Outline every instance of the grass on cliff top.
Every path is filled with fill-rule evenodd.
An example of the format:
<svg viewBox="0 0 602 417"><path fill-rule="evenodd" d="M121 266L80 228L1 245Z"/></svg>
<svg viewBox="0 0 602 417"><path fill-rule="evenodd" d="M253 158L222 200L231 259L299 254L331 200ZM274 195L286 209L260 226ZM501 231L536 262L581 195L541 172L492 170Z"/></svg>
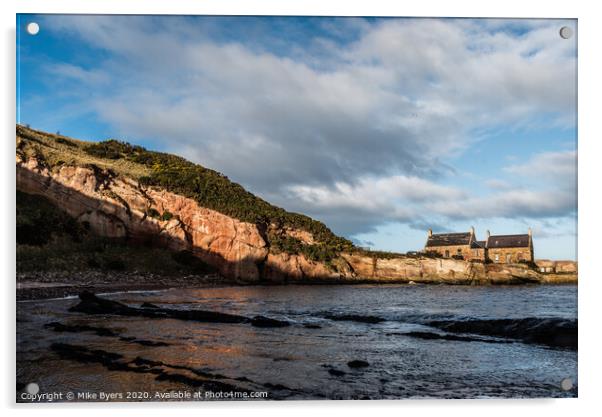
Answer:
<svg viewBox="0 0 602 417"><path fill-rule="evenodd" d="M249 192L240 185L229 180L227 176L174 155L146 150L145 148L113 139L101 142L86 142L38 131L17 125L17 152L27 156L34 156L46 163L50 169L64 164L79 165L95 165L138 180L142 185L159 187L195 200L201 205L242 221L258 225L260 229L265 231L271 226L280 229L287 227L309 231L317 243L313 245L306 245L273 235L268 236L279 249L307 255L309 259L327 261L337 256L340 252L354 250L354 245L350 241L336 235L322 223L304 215L287 211L271 204Z"/></svg>
<svg viewBox="0 0 602 417"><path fill-rule="evenodd" d="M109 169L119 174L137 179L150 173L150 169L142 165L125 160L119 160L100 158L85 152L85 148L92 143L78 140L57 134L53 134L17 125L16 130L16 152L25 158L34 157L43 162L50 168L66 165L77 166L88 166L93 165L103 169Z"/></svg>

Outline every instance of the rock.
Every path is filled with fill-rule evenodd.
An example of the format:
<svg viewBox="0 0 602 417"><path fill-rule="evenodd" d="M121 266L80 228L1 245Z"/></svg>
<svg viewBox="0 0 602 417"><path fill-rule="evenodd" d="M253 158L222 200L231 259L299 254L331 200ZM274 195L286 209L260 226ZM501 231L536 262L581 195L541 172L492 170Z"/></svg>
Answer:
<svg viewBox="0 0 602 417"><path fill-rule="evenodd" d="M100 363L108 367L112 367L113 369L117 369L117 361L121 360L124 357L120 354L109 352L102 350L94 350L81 346L62 343L53 343L50 348L62 358L75 360L84 363Z"/></svg>
<svg viewBox="0 0 602 417"><path fill-rule="evenodd" d="M290 325L290 322L274 319L269 318L262 316L256 316L251 319L251 324L255 327L269 328L276 327L286 327Z"/></svg>
<svg viewBox="0 0 602 417"><path fill-rule="evenodd" d="M246 389L226 382L218 381L218 379L227 379L223 376L212 374L182 365L169 364L159 361L154 361L139 357L128 361L123 355L98 349L90 349L84 346L61 343L53 343L50 349L63 359L72 360L81 363L95 363L100 364L112 371L143 373L154 374L156 380L176 382L211 391L227 391L250 392ZM175 372L173 370L183 370L194 375L194 377Z"/></svg>
<svg viewBox="0 0 602 417"><path fill-rule="evenodd" d="M270 282L290 282L294 281L299 282L327 282L340 281L342 277L341 273L332 269L322 262L317 262L307 259L303 254L297 254L279 253L277 254L269 253L265 261L264 268L264 278Z"/></svg>
<svg viewBox="0 0 602 417"><path fill-rule="evenodd" d="M170 346L170 344L163 342L157 341L153 341L141 339L131 338L121 338L121 340L129 341L129 342L138 344L143 346L152 347L161 347Z"/></svg>
<svg viewBox="0 0 602 417"><path fill-rule="evenodd" d="M85 325L67 325L57 322L52 322L44 325L45 328L51 329L57 332L68 332L72 333L91 332L99 336L110 337L117 337L123 341L139 344L143 346L153 347L168 346L170 345L164 342L139 339L128 336L121 336L116 332L110 329Z"/></svg>
<svg viewBox="0 0 602 417"><path fill-rule="evenodd" d="M272 282L338 282L342 283L371 282L387 283L400 282L466 284L576 283L578 266L574 263L557 263L557 268L563 275L557 278L543 275L522 265L481 264L462 260L403 255L378 258L360 253L343 253L328 263L312 261L301 254L276 253L270 252L262 230L255 224L244 222L199 205L195 200L155 187L143 187L135 180L96 166L74 166L67 164L48 169L44 163L33 157L26 159L17 153L17 188L24 192L43 195L78 220L87 223L93 232L108 237L125 239L131 242L147 242L176 251L189 251L206 263L218 269L223 277L245 283ZM289 228L280 230L284 234L310 244L316 240L310 232ZM174 216L168 220L160 220L147 215L149 207L160 213L169 212Z"/></svg>
<svg viewBox="0 0 602 417"><path fill-rule="evenodd" d="M91 332L99 336L115 337L119 335L112 330L106 328L96 327L85 325L67 325L57 322L52 322L44 325L45 328L51 329L57 332L65 332L74 333L87 332Z"/></svg>
<svg viewBox="0 0 602 417"><path fill-rule="evenodd" d="M350 368L354 369L368 367L369 365L369 363L365 361L361 360L353 360L347 363L347 364Z"/></svg>
<svg viewBox="0 0 602 417"><path fill-rule="evenodd" d="M144 189L134 180L97 167L70 166L66 165L50 170L33 158L17 161L17 188L27 193L43 195L79 221L86 222L92 231L104 237L125 238L134 242L148 242L177 251L190 250L203 261L219 269L223 276L248 282L257 282L260 278L259 266L265 259L268 253L267 245L256 225L243 222L202 206L192 199L165 190L150 188ZM149 206L163 214L168 211L178 218L164 221L147 216Z"/></svg>
<svg viewBox="0 0 602 417"><path fill-rule="evenodd" d="M101 298L88 291L84 291L79 295L80 303L70 308L69 311L90 314L111 314L125 316L138 316L152 318L169 318L194 321L216 323L248 323L257 327L283 327L291 325L288 322L269 318L262 316L256 316L252 318L248 318L243 316L203 310L182 310L162 308L139 308L131 307L119 302Z"/></svg>
<svg viewBox="0 0 602 417"><path fill-rule="evenodd" d="M352 321L357 322L374 324L379 323L386 321L386 320L380 317L367 315L347 314L340 315L334 314L326 314L322 317L332 320L337 321Z"/></svg>
<svg viewBox="0 0 602 417"><path fill-rule="evenodd" d="M269 383L262 384L267 388L269 388L275 390L286 390L291 391L291 389L289 387L285 386L282 384L276 383L276 384L268 382Z"/></svg>
<svg viewBox="0 0 602 417"><path fill-rule="evenodd" d="M329 374L333 375L334 376L342 376L346 375L346 372L332 368L328 370Z"/></svg>
<svg viewBox="0 0 602 417"><path fill-rule="evenodd" d="M119 302L104 299L98 297L92 293L86 291L79 294L80 303L70 308L69 311L90 314L112 314L126 316L139 316L153 318L172 318L186 320L219 323L243 323L251 321L242 316L202 310L182 310L159 308L137 308L128 306Z"/></svg>
<svg viewBox="0 0 602 417"><path fill-rule="evenodd" d="M323 328L320 325L311 323L305 323L302 325L306 328L311 329L318 329Z"/></svg>
<svg viewBox="0 0 602 417"><path fill-rule="evenodd" d="M577 320L557 318L521 318L519 319L483 319L461 320L457 321L449 320L432 321L427 324L448 332L461 333L468 333L512 339L532 344L541 344L554 347L577 349L578 339L578 329Z"/></svg>
<svg viewBox="0 0 602 417"><path fill-rule="evenodd" d="M79 294L80 303L70 308L69 311L76 312L80 312L88 314L106 314L129 315L137 315L133 313L137 310L118 302L97 297L95 294L89 291L84 291Z"/></svg>
<svg viewBox="0 0 602 417"><path fill-rule="evenodd" d="M141 304L141 308L147 308L156 309L160 308L160 307L154 304L146 302L145 302Z"/></svg>

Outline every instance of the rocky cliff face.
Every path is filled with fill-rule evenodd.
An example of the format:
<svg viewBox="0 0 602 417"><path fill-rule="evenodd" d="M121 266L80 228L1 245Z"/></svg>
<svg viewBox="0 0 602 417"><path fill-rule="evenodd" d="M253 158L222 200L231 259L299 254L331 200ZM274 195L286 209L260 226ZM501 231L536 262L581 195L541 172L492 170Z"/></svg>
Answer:
<svg viewBox="0 0 602 417"><path fill-rule="evenodd" d="M388 259L347 253L327 264L310 260L300 254L276 253L270 250L265 230L260 230L257 225L240 221L201 206L194 200L157 188L143 186L133 179L93 166L61 166L50 169L36 158L24 158L17 155L17 186L21 191L45 196L99 235L158 245L175 250L189 250L206 262L218 268L225 277L247 282L324 282L437 282L457 284L544 282L542 275L521 265L486 265L450 259L417 258L401 257ZM286 229L284 233L308 243L313 241L311 234L303 230Z"/></svg>
<svg viewBox="0 0 602 417"><path fill-rule="evenodd" d="M136 242L146 242L167 247L174 250L190 250L206 262L219 268L224 276L255 281L260 278L260 264L264 262L268 254L266 243L256 225L238 221L215 211L200 207L194 200L161 190L141 187L136 181L120 176L116 176L108 171L85 167L65 166L49 170L34 158L23 160L17 159L17 187L24 192L43 195L98 234L106 237L121 238ZM160 213L155 218L149 214Z"/></svg>
<svg viewBox="0 0 602 417"><path fill-rule="evenodd" d="M201 206L194 200L160 189L142 186L136 181L126 177L116 175L109 171L91 167L63 166L50 170L34 157L23 161L17 155L17 188L24 192L43 195L88 227L97 234L112 238L120 238L139 243L149 243L177 250L189 250L206 262L218 268L221 274L229 278L251 282L263 280L272 282L301 281L316 279L340 279L341 275L322 263L310 261L303 256L283 253L270 253L264 231L259 230L257 225L240 221ZM285 230L284 233L300 238L307 242L313 241L311 235L304 231Z"/></svg>

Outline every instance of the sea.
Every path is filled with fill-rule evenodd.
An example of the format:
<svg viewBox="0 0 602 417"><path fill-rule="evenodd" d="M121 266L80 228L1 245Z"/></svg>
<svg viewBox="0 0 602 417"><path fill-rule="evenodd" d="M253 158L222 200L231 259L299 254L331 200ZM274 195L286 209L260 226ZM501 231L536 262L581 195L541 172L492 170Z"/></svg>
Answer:
<svg viewBox="0 0 602 417"><path fill-rule="evenodd" d="M287 327L256 327L246 323L210 323L175 319L76 313L68 310L79 302L78 297L17 302L17 402L79 401L333 400L428 399L465 398L523 398L578 397L577 347L556 346L523 337L525 320L535 333L539 327L577 322L577 285L474 286L404 285L318 285L240 286L111 293L98 296L138 307L144 302L160 308L206 310L252 317L258 315L289 322ZM473 331L470 326L450 331L440 323L473 323L476 319L481 325ZM498 335L495 330L503 322L506 332Z"/></svg>

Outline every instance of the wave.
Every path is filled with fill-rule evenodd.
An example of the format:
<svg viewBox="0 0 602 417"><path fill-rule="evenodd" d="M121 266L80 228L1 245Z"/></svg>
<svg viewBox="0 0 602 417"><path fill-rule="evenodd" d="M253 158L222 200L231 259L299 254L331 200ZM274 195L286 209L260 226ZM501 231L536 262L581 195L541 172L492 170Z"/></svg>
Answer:
<svg viewBox="0 0 602 417"><path fill-rule="evenodd" d="M529 317L523 318L507 318L499 319L460 317L447 314L412 314L399 317L385 317L376 315L348 314L329 312L323 312L318 315L322 318L338 321L350 321L371 324L377 324L387 322L396 322L426 326L438 329L447 333L460 334L465 336L441 335L437 333L428 332L424 333L419 332L415 334L401 333L409 336L422 338L454 340L462 341L488 341L464 335L476 335L508 339L524 343L545 345L551 347L577 350L578 338L578 319Z"/></svg>
<svg viewBox="0 0 602 417"><path fill-rule="evenodd" d="M513 343L512 341L508 340L493 339L475 336L469 336L450 334L442 334L433 332L423 331L411 331L409 332L394 332L385 334L388 336L403 336L417 338L425 340L444 340L453 341L472 342L495 343Z"/></svg>
<svg viewBox="0 0 602 417"><path fill-rule="evenodd" d="M572 349L576 350L578 342L578 319L550 318L545 318L527 317L529 318L487 319L447 320L431 321L425 324L452 333L466 333L514 339L525 343L540 344L548 346Z"/></svg>

